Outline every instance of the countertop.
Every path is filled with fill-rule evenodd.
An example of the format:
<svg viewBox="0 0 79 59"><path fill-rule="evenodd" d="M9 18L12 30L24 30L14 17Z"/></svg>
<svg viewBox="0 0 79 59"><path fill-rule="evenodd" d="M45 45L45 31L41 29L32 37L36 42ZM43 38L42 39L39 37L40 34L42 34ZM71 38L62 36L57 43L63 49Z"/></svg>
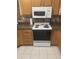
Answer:
<svg viewBox="0 0 79 59"><path fill-rule="evenodd" d="M17 29L27 29L32 30L32 25L22 24L17 24ZM59 30L60 32L61 30L61 25L57 24L59 25L54 24L56 25L52 25L53 31Z"/></svg>
<svg viewBox="0 0 79 59"><path fill-rule="evenodd" d="M31 25L23 24L18 24L17 27L17 29L27 29L31 30L32 28L32 26Z"/></svg>

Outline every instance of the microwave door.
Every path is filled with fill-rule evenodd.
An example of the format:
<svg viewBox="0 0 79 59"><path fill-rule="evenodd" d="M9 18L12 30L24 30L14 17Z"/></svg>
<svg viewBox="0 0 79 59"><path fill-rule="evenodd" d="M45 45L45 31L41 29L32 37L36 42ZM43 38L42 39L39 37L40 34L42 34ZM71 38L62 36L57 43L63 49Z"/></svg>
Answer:
<svg viewBox="0 0 79 59"><path fill-rule="evenodd" d="M45 11L35 11L34 14L34 16L45 16Z"/></svg>

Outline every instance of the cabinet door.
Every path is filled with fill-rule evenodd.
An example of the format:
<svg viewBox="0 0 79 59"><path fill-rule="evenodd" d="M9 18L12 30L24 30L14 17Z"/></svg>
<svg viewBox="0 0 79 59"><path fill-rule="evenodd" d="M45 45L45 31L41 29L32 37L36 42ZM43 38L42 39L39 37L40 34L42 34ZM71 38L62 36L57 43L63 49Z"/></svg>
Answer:
<svg viewBox="0 0 79 59"><path fill-rule="evenodd" d="M31 11L32 5L31 4L31 0L18 0L20 9L20 15L31 15Z"/></svg>
<svg viewBox="0 0 79 59"><path fill-rule="evenodd" d="M52 0L44 0L44 6L52 6Z"/></svg>
<svg viewBox="0 0 79 59"><path fill-rule="evenodd" d="M18 0L17 2L17 20L20 20L20 16L19 5Z"/></svg>
<svg viewBox="0 0 79 59"><path fill-rule="evenodd" d="M22 34L22 30L17 30L17 46L23 45Z"/></svg>
<svg viewBox="0 0 79 59"><path fill-rule="evenodd" d="M54 31L53 34L53 41L54 45L60 47L61 41L61 32L59 31Z"/></svg>
<svg viewBox="0 0 79 59"><path fill-rule="evenodd" d="M53 15L59 15L60 4L60 0L53 0L52 3L53 11Z"/></svg>
<svg viewBox="0 0 79 59"><path fill-rule="evenodd" d="M38 6L36 7L43 6L51 6L51 0L32 0L32 6Z"/></svg>
<svg viewBox="0 0 79 59"><path fill-rule="evenodd" d="M41 1L43 0L32 0L32 7L39 7L41 5Z"/></svg>
<svg viewBox="0 0 79 59"><path fill-rule="evenodd" d="M22 33L23 37L24 44L29 45L33 44L32 43L32 31L30 30L23 30L23 35Z"/></svg>

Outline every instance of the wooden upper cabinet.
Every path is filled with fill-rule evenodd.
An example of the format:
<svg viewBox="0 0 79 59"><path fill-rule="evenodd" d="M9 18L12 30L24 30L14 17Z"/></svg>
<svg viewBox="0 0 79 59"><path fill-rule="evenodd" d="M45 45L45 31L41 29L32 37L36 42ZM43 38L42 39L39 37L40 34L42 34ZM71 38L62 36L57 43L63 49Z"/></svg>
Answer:
<svg viewBox="0 0 79 59"><path fill-rule="evenodd" d="M32 5L31 4L31 0L18 0L19 3L20 15L27 15L25 16L30 15L31 15L32 9L31 10Z"/></svg>
<svg viewBox="0 0 79 59"><path fill-rule="evenodd" d="M32 6L39 6L37 7L42 6L52 6L53 10L52 15L59 15L60 5L61 0L32 0Z"/></svg>
<svg viewBox="0 0 79 59"><path fill-rule="evenodd" d="M52 4L52 0L45 0L44 3L45 6L51 6Z"/></svg>
<svg viewBox="0 0 79 59"><path fill-rule="evenodd" d="M61 0L18 0L19 4L20 16L23 15L27 16L27 15L31 16L32 12L32 7L36 7L45 6L52 6L53 8L52 16L53 15L59 15L60 5Z"/></svg>
<svg viewBox="0 0 79 59"><path fill-rule="evenodd" d="M60 5L60 0L53 0L52 3L53 11L53 15L59 15Z"/></svg>
<svg viewBox="0 0 79 59"><path fill-rule="evenodd" d="M36 7L35 6L37 7L42 6L50 6L51 4L51 0L32 0L32 6Z"/></svg>
<svg viewBox="0 0 79 59"><path fill-rule="evenodd" d="M32 0L32 7L39 7L41 5L41 1L43 0Z"/></svg>

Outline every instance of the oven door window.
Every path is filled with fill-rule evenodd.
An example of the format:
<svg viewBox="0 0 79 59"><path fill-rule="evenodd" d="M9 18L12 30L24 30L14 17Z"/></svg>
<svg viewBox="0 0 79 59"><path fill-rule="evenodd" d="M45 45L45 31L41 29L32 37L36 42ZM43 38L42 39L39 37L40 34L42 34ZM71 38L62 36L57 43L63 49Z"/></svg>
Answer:
<svg viewBox="0 0 79 59"><path fill-rule="evenodd" d="M36 16L45 16L45 11L35 11L34 14Z"/></svg>
<svg viewBox="0 0 79 59"><path fill-rule="evenodd" d="M50 40L50 36L51 32L50 30L43 30L45 31L41 30L33 30L33 34L34 40L39 41L49 41Z"/></svg>

